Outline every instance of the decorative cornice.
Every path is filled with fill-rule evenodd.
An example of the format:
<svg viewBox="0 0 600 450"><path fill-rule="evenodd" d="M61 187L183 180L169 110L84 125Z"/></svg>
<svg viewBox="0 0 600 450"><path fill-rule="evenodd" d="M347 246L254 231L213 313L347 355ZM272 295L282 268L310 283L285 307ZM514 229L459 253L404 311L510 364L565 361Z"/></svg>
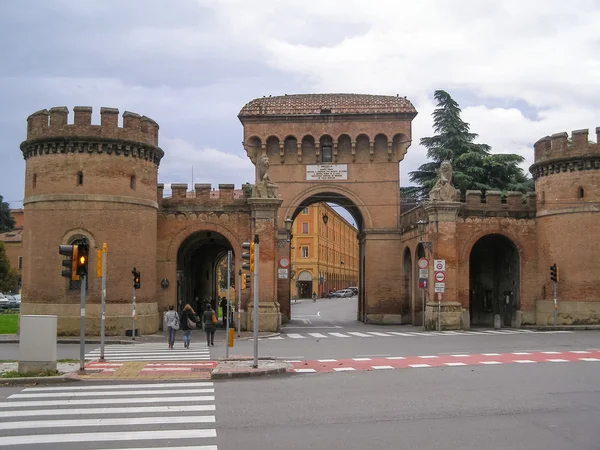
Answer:
<svg viewBox="0 0 600 450"><path fill-rule="evenodd" d="M533 164L529 169L534 181L541 177L559 173L580 171L593 170L600 170L600 155L590 155L586 156L580 156L551 160Z"/></svg>
<svg viewBox="0 0 600 450"><path fill-rule="evenodd" d="M29 197L24 199L23 204L24 206L36 203L51 202L70 202L74 201L81 202L105 202L126 204L149 207L153 209L158 209L158 204L156 201L152 201L139 198L122 196L110 195L86 194L46 194L44 195L38 195Z"/></svg>
<svg viewBox="0 0 600 450"><path fill-rule="evenodd" d="M66 136L62 137L53 137L36 139L24 141L20 147L25 160L40 155L74 153L102 154L130 156L136 158L152 162L158 166L164 154L163 150L156 146L135 141L131 141L111 138L76 136Z"/></svg>

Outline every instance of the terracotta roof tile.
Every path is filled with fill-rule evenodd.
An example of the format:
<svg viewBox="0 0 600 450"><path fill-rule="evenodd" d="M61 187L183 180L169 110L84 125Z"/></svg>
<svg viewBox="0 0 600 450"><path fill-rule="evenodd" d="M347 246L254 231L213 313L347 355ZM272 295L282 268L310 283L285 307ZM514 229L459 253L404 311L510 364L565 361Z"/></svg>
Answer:
<svg viewBox="0 0 600 450"><path fill-rule="evenodd" d="M240 111L239 116L305 115L322 114L363 114L386 113L417 113L411 102L404 97L396 96L356 94L339 94L302 94L257 98L246 104Z"/></svg>

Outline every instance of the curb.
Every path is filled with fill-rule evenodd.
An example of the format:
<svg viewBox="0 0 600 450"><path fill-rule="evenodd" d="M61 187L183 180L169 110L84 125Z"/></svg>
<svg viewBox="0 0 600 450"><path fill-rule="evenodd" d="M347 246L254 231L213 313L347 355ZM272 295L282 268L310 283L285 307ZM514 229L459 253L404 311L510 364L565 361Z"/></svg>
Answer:
<svg viewBox="0 0 600 450"><path fill-rule="evenodd" d="M544 326L525 326L521 328L527 330L548 331L589 331L600 330L600 325L586 325L564 326L555 326L548 325Z"/></svg>
<svg viewBox="0 0 600 450"><path fill-rule="evenodd" d="M243 378L251 377L264 376L278 374L282 373L286 373L288 369L287 367L279 367L281 368L263 369L253 369L253 371L239 372L219 372L218 368L214 369L211 373L211 379Z"/></svg>
<svg viewBox="0 0 600 450"><path fill-rule="evenodd" d="M17 385L38 384L58 384L72 382L82 381L80 378L71 376L71 373L68 373L60 376L40 377L26 377L4 378L0 378L0 385L5 386Z"/></svg>

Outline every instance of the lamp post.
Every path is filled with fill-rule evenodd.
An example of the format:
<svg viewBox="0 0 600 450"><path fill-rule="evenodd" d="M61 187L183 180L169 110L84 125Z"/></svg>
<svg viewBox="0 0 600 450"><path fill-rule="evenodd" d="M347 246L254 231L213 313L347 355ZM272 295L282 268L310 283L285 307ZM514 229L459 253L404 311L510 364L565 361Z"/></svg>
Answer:
<svg viewBox="0 0 600 450"><path fill-rule="evenodd" d="M340 261L340 264L342 272L342 289L344 289L347 287L347 283L345 278L344 267L344 261Z"/></svg>
<svg viewBox="0 0 600 450"><path fill-rule="evenodd" d="M289 217L287 217L284 221L284 225L285 229L288 234L288 240L287 240L290 246L290 254L292 249L295 249L292 245L293 234L292 233L293 219ZM290 266L290 276L288 279L291 281L293 277L292 275L293 271L293 264L291 268ZM289 287L288 289L288 293L290 291ZM290 302L291 304L291 300L290 298Z"/></svg>
<svg viewBox="0 0 600 450"><path fill-rule="evenodd" d="M326 232L326 266L325 273L326 271L325 278L325 292L327 293L329 292L328 285L328 254L329 250L328 245L328 228L327 230L328 216L326 212L325 213L322 217L323 222L325 226Z"/></svg>
<svg viewBox="0 0 600 450"><path fill-rule="evenodd" d="M429 223L426 219L421 219L415 223L418 229L419 237L419 241L422 246L424 250L432 251L432 242L428 241L423 241L423 236L427 229ZM421 288L422 312L422 329L425 330L425 288ZM428 255L424 252L425 257ZM438 320L439 318L439 311L438 313Z"/></svg>

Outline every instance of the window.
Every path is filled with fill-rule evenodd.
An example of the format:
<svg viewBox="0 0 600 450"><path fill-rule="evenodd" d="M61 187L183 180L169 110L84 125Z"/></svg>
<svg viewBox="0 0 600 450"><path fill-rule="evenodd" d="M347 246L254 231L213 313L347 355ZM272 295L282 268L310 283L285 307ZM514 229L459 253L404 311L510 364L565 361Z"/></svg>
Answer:
<svg viewBox="0 0 600 450"><path fill-rule="evenodd" d="M302 249L302 258L308 258L309 256L309 250L307 246L303 246Z"/></svg>
<svg viewBox="0 0 600 450"><path fill-rule="evenodd" d="M133 174L130 179L130 188L133 190L135 190L136 186L136 178Z"/></svg>
<svg viewBox="0 0 600 450"><path fill-rule="evenodd" d="M578 192L579 199L580 198L584 198L584 189L583 187L579 187Z"/></svg>
<svg viewBox="0 0 600 450"><path fill-rule="evenodd" d="M302 233L307 234L309 233L309 226L308 222L303 222L302 225Z"/></svg>
<svg viewBox="0 0 600 450"><path fill-rule="evenodd" d="M37 174L34 174L33 176L33 180L32 185L35 190L37 183Z"/></svg>
<svg viewBox="0 0 600 450"><path fill-rule="evenodd" d="M82 185L83 183L83 171L82 173L81 171L77 173L77 185Z"/></svg>
<svg viewBox="0 0 600 450"><path fill-rule="evenodd" d="M332 162L332 147L330 146L322 146L322 162Z"/></svg>
<svg viewBox="0 0 600 450"><path fill-rule="evenodd" d="M309 209L310 208L306 207L302 210L304 211L302 212L304 215L308 215L309 211Z"/></svg>
<svg viewBox="0 0 600 450"><path fill-rule="evenodd" d="M23 257L21 256L19 256L18 259L18 269L21 270L22 268L22 261Z"/></svg>

